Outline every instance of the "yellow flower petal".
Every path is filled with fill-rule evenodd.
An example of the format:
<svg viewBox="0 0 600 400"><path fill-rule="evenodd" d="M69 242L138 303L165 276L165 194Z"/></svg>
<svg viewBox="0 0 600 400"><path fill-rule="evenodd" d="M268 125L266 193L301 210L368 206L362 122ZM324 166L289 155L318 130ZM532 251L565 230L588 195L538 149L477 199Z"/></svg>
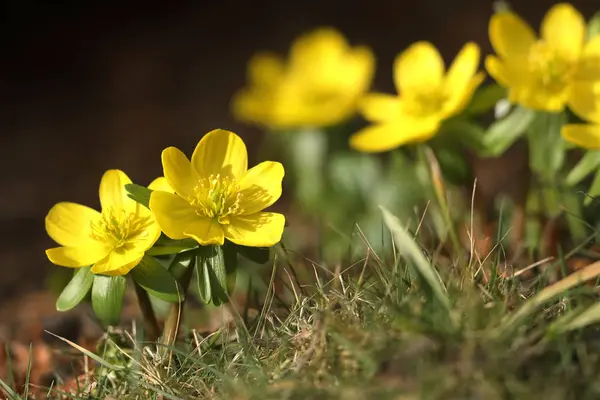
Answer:
<svg viewBox="0 0 600 400"><path fill-rule="evenodd" d="M91 241L91 224L96 223L100 220L101 214L97 211L85 206L79 204L67 202L61 202L52 207L45 218L45 227L48 234L52 239L61 245L74 247L81 244Z"/></svg>
<svg viewBox="0 0 600 400"><path fill-rule="evenodd" d="M198 144L192 156L192 165L200 176L205 177L218 174L238 180L247 172L247 152L246 147L242 139L234 133L226 130L219 129L215 129L204 136ZM178 188L174 187L177 193ZM169 180L172 185L174 183Z"/></svg>
<svg viewBox="0 0 600 400"><path fill-rule="evenodd" d="M197 181L195 171L193 170L190 162L183 152L173 146L168 148L164 149L161 155L164 176L169 186L177 193L184 197L190 196L192 193Z"/></svg>
<svg viewBox="0 0 600 400"><path fill-rule="evenodd" d="M569 60L573 60L578 57L582 49L586 34L585 21L582 15L572 6L566 3L561 3L552 7L545 16L542 22L541 29L541 33L542 39L548 43L554 51L556 51L560 56Z"/></svg>
<svg viewBox="0 0 600 400"><path fill-rule="evenodd" d="M281 195L282 191L282 181L285 172L282 164L278 162L265 161L248 170L239 183L240 205L244 215L251 214L261 211L275 203Z"/></svg>
<svg viewBox="0 0 600 400"><path fill-rule="evenodd" d="M569 101L569 105L573 112L582 118L596 123L600 123L600 83L577 82L573 85L571 91Z"/></svg>
<svg viewBox="0 0 600 400"><path fill-rule="evenodd" d="M511 12L501 12L493 15L490 21L489 28L489 35L491 43L496 53L503 58L512 58L523 59L527 57L531 47L536 41L536 37L535 33L530 26L517 15Z"/></svg>
<svg viewBox="0 0 600 400"><path fill-rule="evenodd" d="M579 80L595 81L600 80L600 35L596 35L589 40L584 47L580 62L576 72L576 79Z"/></svg>
<svg viewBox="0 0 600 400"><path fill-rule="evenodd" d="M596 150L600 149L600 125L584 124L567 124L563 126L561 133L564 139L581 147L588 149Z"/></svg>
<svg viewBox="0 0 600 400"><path fill-rule="evenodd" d="M90 271L95 274L116 275L124 275L139 264L144 255L144 252L125 251L124 249L119 249L111 252L104 258L93 265Z"/></svg>
<svg viewBox="0 0 600 400"><path fill-rule="evenodd" d="M187 227L184 233L186 236L194 239L201 245L209 245L213 244L218 245L223 245L224 241L224 234L222 226L217 221L206 218L196 220L193 224L192 224Z"/></svg>
<svg viewBox="0 0 600 400"><path fill-rule="evenodd" d="M253 56L248 63L248 79L252 85L263 86L267 87L277 83L285 71L283 61L281 58L274 54L269 52L260 52Z"/></svg>
<svg viewBox="0 0 600 400"><path fill-rule="evenodd" d="M406 144L426 141L435 135L439 127L439 119L430 118L423 120L411 120L407 119L383 124L373 125L365 128L354 134L350 139L350 146L355 149L364 152L380 152L392 150Z"/></svg>
<svg viewBox="0 0 600 400"><path fill-rule="evenodd" d="M479 66L480 56L480 48L474 43L470 42L465 44L452 63L445 78L445 83L447 92L453 95L461 96L460 94L464 92L470 82L477 72Z"/></svg>
<svg viewBox="0 0 600 400"><path fill-rule="evenodd" d="M163 191L171 193L176 193L173 189L169 184L165 177L159 177L152 181L148 187L149 189L154 190Z"/></svg>
<svg viewBox="0 0 600 400"><path fill-rule="evenodd" d="M374 122L388 122L396 118L401 111L402 107L400 97L386 94L373 93L365 95L359 104L360 111L367 120Z"/></svg>
<svg viewBox="0 0 600 400"><path fill-rule="evenodd" d="M508 75L504 64L498 57L489 55L485 59L485 67L488 73L502 86L506 87L510 85Z"/></svg>
<svg viewBox="0 0 600 400"><path fill-rule="evenodd" d="M91 265L107 256L111 249L111 248L99 242L90 242L85 245L74 247L59 247L46 250L46 254L48 258L53 264L61 266L74 268L87 266Z"/></svg>
<svg viewBox="0 0 600 400"><path fill-rule="evenodd" d="M460 91L453 93L453 96L444 105L442 112L442 115L444 119L457 114L464 110L469 103L474 93L485 78L484 73L478 73L468 81Z"/></svg>
<svg viewBox="0 0 600 400"><path fill-rule="evenodd" d="M394 62L394 78L396 87L399 93L406 91L428 91L428 89L438 87L442 81L445 68L443 61L437 49L431 43L422 41L413 44L396 58Z"/></svg>
<svg viewBox="0 0 600 400"><path fill-rule="evenodd" d="M160 191L154 191L151 195L149 205L151 211L153 212L158 224L164 233L171 239L183 239L187 237L184 232L189 226L201 219L192 206L184 199L177 195L171 193Z"/></svg>
<svg viewBox="0 0 600 400"><path fill-rule="evenodd" d="M348 47L346 40L337 30L329 27L325 27L315 29L302 35L293 42L290 51L290 68L295 72L310 75L319 75L323 74L328 75L336 68L338 59Z"/></svg>
<svg viewBox="0 0 600 400"><path fill-rule="evenodd" d="M255 247L271 247L280 241L284 230L285 218L282 214L265 212L261 212L255 214L233 217L230 224L224 226L225 232L225 237L232 242L239 245Z"/></svg>
<svg viewBox="0 0 600 400"><path fill-rule="evenodd" d="M121 170L114 169L106 171L101 180L99 191L100 202L103 210L107 210L111 209L118 210L123 210L126 212L135 212L137 202L128 197L125 185L131 183L130 178Z"/></svg>

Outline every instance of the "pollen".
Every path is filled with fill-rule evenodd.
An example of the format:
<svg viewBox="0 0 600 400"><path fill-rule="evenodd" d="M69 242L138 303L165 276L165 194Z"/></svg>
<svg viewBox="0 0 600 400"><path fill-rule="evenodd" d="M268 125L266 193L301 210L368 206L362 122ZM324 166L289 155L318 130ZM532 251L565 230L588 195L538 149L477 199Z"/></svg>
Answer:
<svg viewBox="0 0 600 400"><path fill-rule="evenodd" d="M229 224L229 216L240 215L243 211L241 206L243 194L240 191L239 186L235 180L229 177L218 174L201 179L194 188L193 193L187 200L195 209L196 213L200 216L215 219L221 224Z"/></svg>
<svg viewBox="0 0 600 400"><path fill-rule="evenodd" d="M90 235L93 239L107 243L114 249L127 249L137 241L146 238L148 235L147 229L152 222L150 217L143 217L131 212L127 212L123 210L116 211L110 209L102 211L102 217L98 223L92 222Z"/></svg>

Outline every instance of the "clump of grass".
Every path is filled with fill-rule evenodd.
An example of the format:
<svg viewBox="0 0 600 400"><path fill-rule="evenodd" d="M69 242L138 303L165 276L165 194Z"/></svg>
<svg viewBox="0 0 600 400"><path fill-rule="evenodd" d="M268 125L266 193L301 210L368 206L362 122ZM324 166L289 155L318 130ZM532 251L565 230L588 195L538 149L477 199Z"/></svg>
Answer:
<svg viewBox="0 0 600 400"><path fill-rule="evenodd" d="M515 276L500 276L481 284L476 278L476 270L498 267L492 257L485 265L472 266L462 270L438 263L431 252L424 252L401 222L384 210L384 219L393 236L397 251L389 260L366 249L365 259L354 267L355 271L322 273L323 268L315 265L315 285L301 289L289 273L288 285L294 301L281 305L271 283L262 308L253 316L244 318L233 309L235 324L203 336L192 330L177 347L165 352L138 341L126 332L113 332L105 337L96 355L80 349L97 362L95 377L83 383L71 398L169 399L210 398L239 399L268 399L343 398L414 399L595 398L600 395L600 332L596 323L600 318L595 287L581 284L600 276L600 263L595 263L549 286L523 286ZM60 389L52 389L49 395L60 398Z"/></svg>

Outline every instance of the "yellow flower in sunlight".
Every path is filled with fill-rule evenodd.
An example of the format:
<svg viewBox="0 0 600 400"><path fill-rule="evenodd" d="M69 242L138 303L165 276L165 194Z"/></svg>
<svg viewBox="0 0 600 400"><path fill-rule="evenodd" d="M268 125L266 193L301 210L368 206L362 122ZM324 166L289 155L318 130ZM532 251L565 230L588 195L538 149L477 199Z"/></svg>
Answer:
<svg viewBox="0 0 600 400"><path fill-rule="evenodd" d="M495 14L491 19L489 26L490 40L497 56L487 56L485 63L487 71L496 79L499 84L509 89L509 100L532 109L550 112L562 111L567 105L577 114L583 118L600 121L599 101L600 97L593 93L593 82L600 80L600 36L595 36L586 42L586 26L583 16L569 4L561 3L552 7L545 16L541 25L541 38L538 39L530 26L514 13L506 11Z"/></svg>
<svg viewBox="0 0 600 400"><path fill-rule="evenodd" d="M262 247L270 247L280 241L283 232L285 219L282 214L261 211L270 206L281 196L284 171L283 166L277 162L263 162L248 170L247 165L247 153L245 143L235 134L225 130L217 129L208 133L201 139L193 153L191 161L177 148L169 147L162 152L162 161L165 181L158 177L153 183L156 189L151 194L150 207L164 233L172 239L194 238L201 245L215 244L222 245L225 238L239 245Z"/></svg>
<svg viewBox="0 0 600 400"><path fill-rule="evenodd" d="M117 275L125 275L140 262L146 250L152 247L161 234L158 224L149 210L128 197L124 185L132 182L125 173L119 170L109 170L102 177L99 190L102 213L77 203L61 202L52 207L45 219L46 231L52 239L62 246L46 250L46 254L50 261L57 265L76 268L92 265L91 271L96 274Z"/></svg>
<svg viewBox="0 0 600 400"><path fill-rule="evenodd" d="M293 43L287 64L283 59L272 53L258 53L249 61L248 74L249 85L237 93L232 100L232 107L234 115L241 120L278 129L294 128L309 126L329 126L346 120L356 112L357 99L369 88L373 76L375 60L371 51L364 46L350 47L343 36L333 28L320 28L301 36Z"/></svg>
<svg viewBox="0 0 600 400"><path fill-rule="evenodd" d="M361 102L360 109L365 118L374 123L353 135L350 139L350 146L363 152L377 152L391 150L405 144L425 141L436 135L442 121L461 112L469 102L473 93L483 80L485 75L477 72L480 58L480 49L475 43L466 43L446 73L444 63L438 51L431 43L422 41L413 44L396 58L394 65L394 80L399 96L375 93L366 95Z"/></svg>
<svg viewBox="0 0 600 400"><path fill-rule="evenodd" d="M600 150L600 124L567 124L562 127L561 133L564 139L580 147L592 150Z"/></svg>

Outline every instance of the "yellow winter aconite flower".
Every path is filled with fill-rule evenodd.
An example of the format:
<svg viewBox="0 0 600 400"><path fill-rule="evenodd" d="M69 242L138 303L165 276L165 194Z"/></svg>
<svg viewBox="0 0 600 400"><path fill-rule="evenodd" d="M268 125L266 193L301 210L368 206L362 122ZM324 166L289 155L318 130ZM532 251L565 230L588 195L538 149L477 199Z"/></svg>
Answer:
<svg viewBox="0 0 600 400"><path fill-rule="evenodd" d="M52 207L45 219L46 230L50 237L62 246L46 250L46 254L50 261L57 265L76 268L92 265L91 271L96 274L117 275L125 275L140 262L146 250L152 247L161 234L160 228L149 210L128 197L124 185L132 182L125 173L119 170L109 170L102 177L99 190L102 211L100 212L83 205L67 202L61 202Z"/></svg>
<svg viewBox="0 0 600 400"><path fill-rule="evenodd" d="M367 47L350 47L343 36L333 28L320 28L300 36L293 44L287 62L275 54L269 53L258 53L249 61L248 74L249 85L237 93L232 100L232 107L234 115L241 120L278 129L294 128L308 126L326 126L335 124L347 119L355 113L357 100L369 87L374 71L374 56Z"/></svg>
<svg viewBox="0 0 600 400"><path fill-rule="evenodd" d="M350 146L364 152L378 152L391 150L405 144L425 141L436 135L442 121L461 112L470 100L473 93L483 80L484 75L477 72L480 59L480 49L475 43L466 43L447 71L439 52L431 43L422 41L413 44L396 58L394 65L394 81L399 96L375 93L365 95L360 105L360 109L365 118L374 123L350 137Z"/></svg>
<svg viewBox="0 0 600 400"><path fill-rule="evenodd" d="M584 118L600 122L600 97L593 92L593 82L600 80L600 36L595 36L586 41L586 26L583 16L569 4L561 3L552 7L544 17L541 27L541 37L537 38L533 29L517 15L508 11L497 13L491 19L489 26L490 40L497 56L488 56L485 63L487 71L503 86L509 88L509 100L532 109L551 112L561 111L568 105L575 113Z"/></svg>
<svg viewBox="0 0 600 400"><path fill-rule="evenodd" d="M262 247L269 247L280 241L283 231L285 219L281 214L261 211L273 204L281 196L284 171L283 166L277 162L263 162L248 170L247 165L247 153L245 144L235 133L224 130L216 129L205 135L198 144L190 160L177 148L169 147L162 152L162 160L165 182L160 178L154 181L155 189L151 194L150 207L164 233L172 239L194 238L201 245L217 244L222 246L225 238L239 245Z"/></svg>

